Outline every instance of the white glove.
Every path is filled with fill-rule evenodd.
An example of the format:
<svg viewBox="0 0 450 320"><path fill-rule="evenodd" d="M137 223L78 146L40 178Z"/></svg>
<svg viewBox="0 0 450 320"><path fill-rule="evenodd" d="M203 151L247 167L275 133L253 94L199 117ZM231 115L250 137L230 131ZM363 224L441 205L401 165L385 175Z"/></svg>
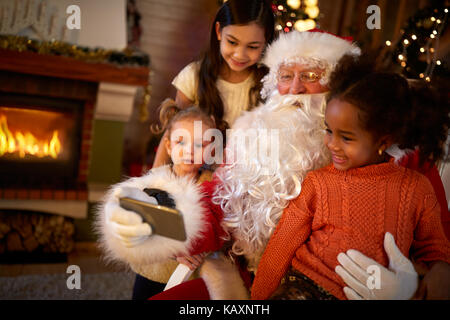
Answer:
<svg viewBox="0 0 450 320"><path fill-rule="evenodd" d="M156 199L154 197L150 197L144 192L137 188L122 187L118 187L114 190L113 195L105 205L106 223L107 226L110 230L112 235L119 240L120 240L123 245L129 248L137 246L147 240L152 233L151 226L147 223L143 223L142 217L136 213L122 208L119 203L119 198L123 197L127 197L155 204L158 204Z"/></svg>
<svg viewBox="0 0 450 320"><path fill-rule="evenodd" d="M346 296L349 300L402 300L412 298L418 287L418 276L411 261L406 258L396 246L394 238L391 233L386 233L384 240L384 247L389 259L389 270L372 259L355 250L348 250L347 253L340 253L337 258L341 265L336 266L335 271L349 287L344 287L343 289Z"/></svg>

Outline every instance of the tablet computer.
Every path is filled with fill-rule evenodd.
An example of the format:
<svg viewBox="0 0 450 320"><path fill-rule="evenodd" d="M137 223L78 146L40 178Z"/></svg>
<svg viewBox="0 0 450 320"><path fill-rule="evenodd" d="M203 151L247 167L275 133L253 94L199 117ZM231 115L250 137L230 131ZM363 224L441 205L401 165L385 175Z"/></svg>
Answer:
<svg viewBox="0 0 450 320"><path fill-rule="evenodd" d="M184 224L183 215L176 209L158 205L134 199L128 197L124 197L119 199L120 206L125 209L132 211L140 215L146 223L147 222L151 226L153 234L156 234L181 241L186 241L186 234Z"/></svg>

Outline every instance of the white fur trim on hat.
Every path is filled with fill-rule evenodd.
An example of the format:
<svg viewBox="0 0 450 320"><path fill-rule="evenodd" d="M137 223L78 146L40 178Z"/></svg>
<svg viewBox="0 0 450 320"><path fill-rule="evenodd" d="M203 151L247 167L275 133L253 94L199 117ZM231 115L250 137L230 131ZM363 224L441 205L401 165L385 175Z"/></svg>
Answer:
<svg viewBox="0 0 450 320"><path fill-rule="evenodd" d="M325 69L325 74L321 80L321 84L325 85L328 81L329 74L333 71L339 59L346 54L360 55L361 49L355 44L331 34L322 32L308 32L290 31L292 32L280 34L279 38L272 43L267 49L264 57L263 62L270 70L269 74L263 79L264 85L262 92L262 97L268 97L276 87L276 75L281 64L298 63L306 64Z"/></svg>

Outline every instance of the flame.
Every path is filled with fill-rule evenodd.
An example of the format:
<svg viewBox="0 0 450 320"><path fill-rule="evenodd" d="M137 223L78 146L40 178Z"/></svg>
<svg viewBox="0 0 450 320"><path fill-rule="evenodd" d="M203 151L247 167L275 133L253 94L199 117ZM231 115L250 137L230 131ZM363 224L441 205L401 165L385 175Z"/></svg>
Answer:
<svg viewBox="0 0 450 320"><path fill-rule="evenodd" d="M47 156L49 156L55 159L57 158L62 149L57 130L53 131L52 137L50 141L40 141L29 132L23 133L19 131L14 134L8 128L6 116L2 115L0 117L0 156L2 156L6 153L11 153L18 152L20 158L24 158L26 154L32 155L41 158Z"/></svg>

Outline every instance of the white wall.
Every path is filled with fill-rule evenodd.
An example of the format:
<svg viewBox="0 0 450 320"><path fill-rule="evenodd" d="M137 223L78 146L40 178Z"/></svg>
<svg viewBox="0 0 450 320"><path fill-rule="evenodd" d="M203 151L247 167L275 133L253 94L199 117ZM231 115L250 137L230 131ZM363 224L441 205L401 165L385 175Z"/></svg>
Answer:
<svg viewBox="0 0 450 320"><path fill-rule="evenodd" d="M121 49L125 48L127 44L126 21L126 0L0 0L0 33L5 34L12 34L23 35L42 40L50 40L53 38L57 40L61 40L80 45L91 47L102 47L108 49ZM63 29L70 14L66 14L66 8L71 5L77 5L80 7L81 19L80 29L70 30L66 28L64 35ZM38 12L42 4L45 4L46 17ZM31 10L36 15L32 15L27 19L21 18L26 15L27 10ZM20 20L19 28L11 28L14 20ZM51 35L48 31L53 22L55 26L55 33Z"/></svg>
<svg viewBox="0 0 450 320"><path fill-rule="evenodd" d="M78 40L78 44L92 47L99 46L106 48L117 49L121 49L125 48L127 44L126 21L126 0L80 0L80 8L82 13L81 17L81 28ZM63 0L73 5L74 0Z"/></svg>

